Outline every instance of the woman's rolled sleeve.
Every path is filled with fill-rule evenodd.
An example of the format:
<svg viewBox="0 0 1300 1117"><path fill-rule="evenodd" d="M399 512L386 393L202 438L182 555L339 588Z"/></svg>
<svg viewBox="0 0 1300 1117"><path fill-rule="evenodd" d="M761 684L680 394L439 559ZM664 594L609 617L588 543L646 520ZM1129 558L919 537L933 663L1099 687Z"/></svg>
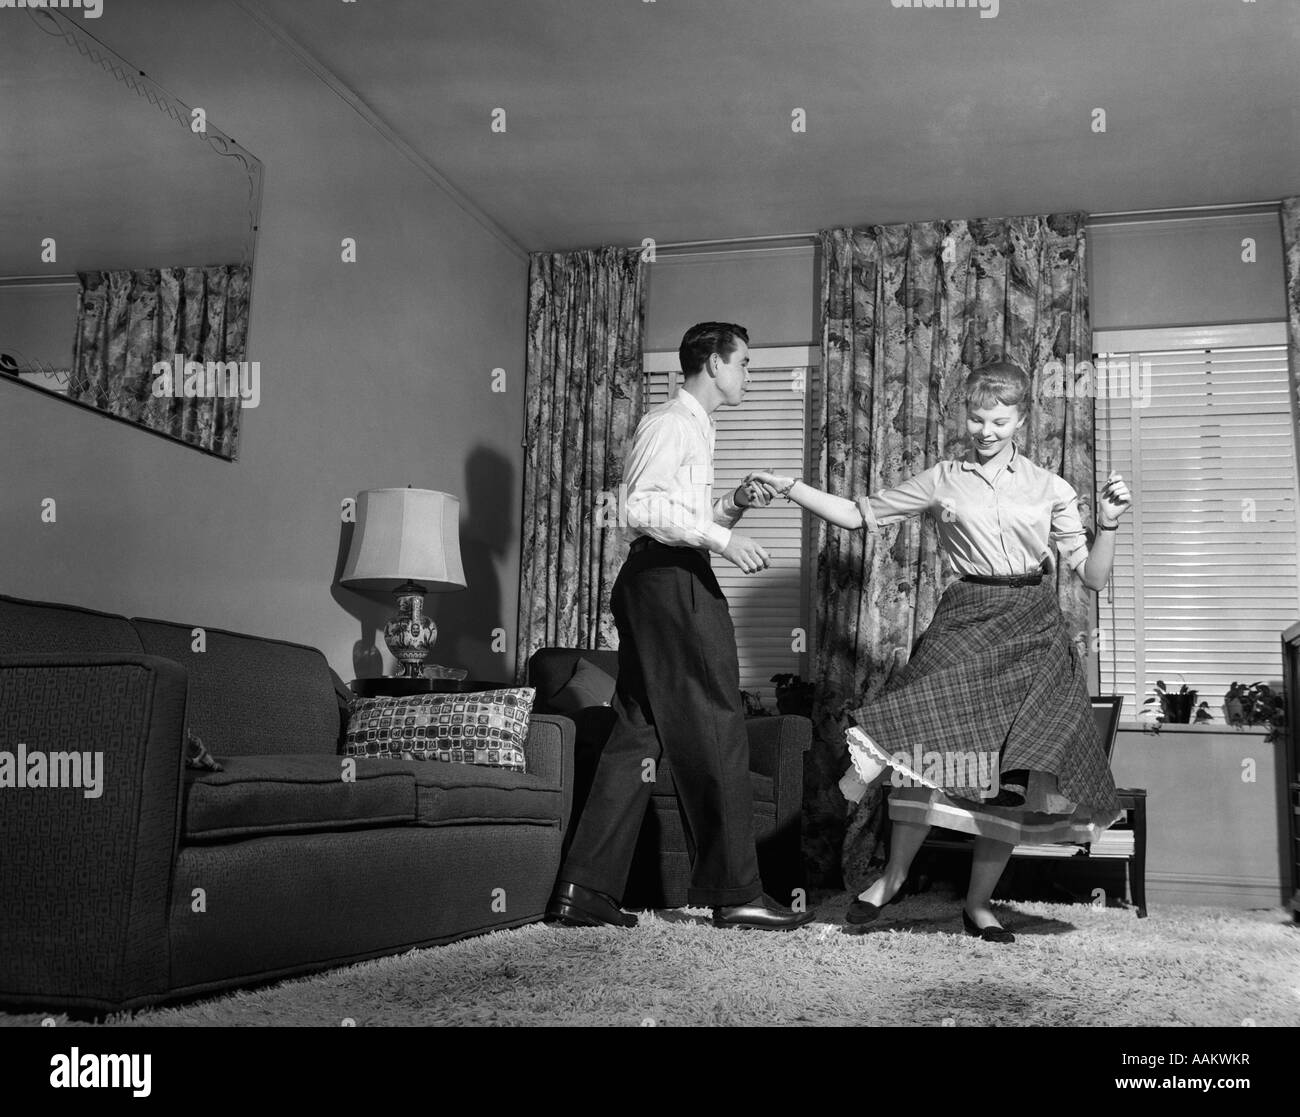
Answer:
<svg viewBox="0 0 1300 1117"><path fill-rule="evenodd" d="M855 501L863 517L865 529L869 532L876 532L882 527L899 523L908 518L928 511L934 504L937 481L937 470L932 468L914 476L894 487L869 496L858 497Z"/></svg>
<svg viewBox="0 0 1300 1117"><path fill-rule="evenodd" d="M1077 493L1067 482L1058 478L1053 504L1050 537L1065 565L1072 570L1077 570L1088 558L1087 536L1081 518Z"/></svg>

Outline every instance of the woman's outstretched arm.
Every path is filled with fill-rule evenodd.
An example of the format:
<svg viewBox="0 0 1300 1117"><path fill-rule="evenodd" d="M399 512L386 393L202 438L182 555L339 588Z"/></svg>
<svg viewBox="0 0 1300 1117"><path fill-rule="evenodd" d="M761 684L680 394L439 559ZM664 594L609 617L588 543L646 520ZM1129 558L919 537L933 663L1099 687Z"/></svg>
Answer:
<svg viewBox="0 0 1300 1117"><path fill-rule="evenodd" d="M822 518L841 527L852 529L862 528L865 523L862 512L854 502L825 492L794 478L782 476L763 471L748 474L746 481L754 480L769 486L779 495L784 496Z"/></svg>
<svg viewBox="0 0 1300 1117"><path fill-rule="evenodd" d="M880 527L893 525L931 510L936 502L937 470L930 469L905 480L893 488L852 500L832 495L793 478L762 471L750 474L749 478L759 482L799 504L829 522L848 529L864 528L871 533Z"/></svg>
<svg viewBox="0 0 1300 1117"><path fill-rule="evenodd" d="M853 501L824 492L797 479L761 472L749 475L755 479L770 484L777 494L784 496L829 522L848 529L859 529L865 525L864 517L858 505Z"/></svg>

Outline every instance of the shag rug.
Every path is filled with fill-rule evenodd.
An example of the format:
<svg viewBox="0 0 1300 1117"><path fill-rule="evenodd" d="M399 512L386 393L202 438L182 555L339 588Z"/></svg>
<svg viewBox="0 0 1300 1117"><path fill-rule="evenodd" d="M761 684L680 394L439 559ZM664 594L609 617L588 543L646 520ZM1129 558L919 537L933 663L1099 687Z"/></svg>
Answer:
<svg viewBox="0 0 1300 1117"><path fill-rule="evenodd" d="M590 1025L605 1026L917 1025L922 1026L1300 1026L1300 934L1288 912L1165 907L1139 921L1133 910L1019 901L994 905L1003 925L1017 934L1015 945L986 944L962 933L958 897L932 892L906 898L885 909L874 931L850 936L841 927L850 896L830 894L816 904L819 921L792 933L714 930L701 909L645 913L634 930L572 929L536 924L185 1005L107 1018L109 1025L216 1026ZM23 1026L41 1022L40 1015L0 1016L0 1023Z"/></svg>

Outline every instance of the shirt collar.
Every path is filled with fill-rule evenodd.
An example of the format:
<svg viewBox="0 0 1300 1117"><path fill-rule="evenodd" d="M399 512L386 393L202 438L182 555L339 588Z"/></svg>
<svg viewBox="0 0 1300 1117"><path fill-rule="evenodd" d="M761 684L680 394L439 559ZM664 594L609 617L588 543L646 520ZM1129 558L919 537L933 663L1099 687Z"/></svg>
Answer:
<svg viewBox="0 0 1300 1117"><path fill-rule="evenodd" d="M981 467L976 450L972 445L967 451L962 462L962 469L980 471ZM1020 451L1014 441L1004 467L1009 471L1016 472L1019 463Z"/></svg>
<svg viewBox="0 0 1300 1117"><path fill-rule="evenodd" d="M694 417L706 434L711 432L715 426L714 420L705 410L700 402L690 393L679 387L675 397L688 411Z"/></svg>

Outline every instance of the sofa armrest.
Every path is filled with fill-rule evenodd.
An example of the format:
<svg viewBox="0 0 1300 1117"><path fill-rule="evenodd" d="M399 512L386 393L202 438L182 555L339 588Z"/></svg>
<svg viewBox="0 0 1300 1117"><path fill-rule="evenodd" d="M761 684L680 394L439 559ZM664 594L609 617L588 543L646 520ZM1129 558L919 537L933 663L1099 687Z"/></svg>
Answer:
<svg viewBox="0 0 1300 1117"><path fill-rule="evenodd" d="M802 809L802 792L804 776L804 754L812 745L812 721L799 715L778 715L766 717L747 718L745 722L749 740L751 770L772 779L779 824L798 817Z"/></svg>
<svg viewBox="0 0 1300 1117"><path fill-rule="evenodd" d="M750 747L752 771L778 779L783 765L796 764L795 770L802 772L802 754L810 749L812 738L812 723L808 718L798 715L777 715L773 716L747 718L745 722Z"/></svg>
<svg viewBox="0 0 1300 1117"><path fill-rule="evenodd" d="M169 978L167 922L180 819L187 687L187 671L171 659L129 652L86 654L17 654L0 656L0 751L14 785L0 789L0 929L0 1002L43 1008L119 1009L165 992Z"/></svg>
<svg viewBox="0 0 1300 1117"><path fill-rule="evenodd" d="M533 714L530 719L529 732L525 752L529 772L545 779L559 787L562 795L562 832L568 829L573 802L575 726L571 719L562 715Z"/></svg>

